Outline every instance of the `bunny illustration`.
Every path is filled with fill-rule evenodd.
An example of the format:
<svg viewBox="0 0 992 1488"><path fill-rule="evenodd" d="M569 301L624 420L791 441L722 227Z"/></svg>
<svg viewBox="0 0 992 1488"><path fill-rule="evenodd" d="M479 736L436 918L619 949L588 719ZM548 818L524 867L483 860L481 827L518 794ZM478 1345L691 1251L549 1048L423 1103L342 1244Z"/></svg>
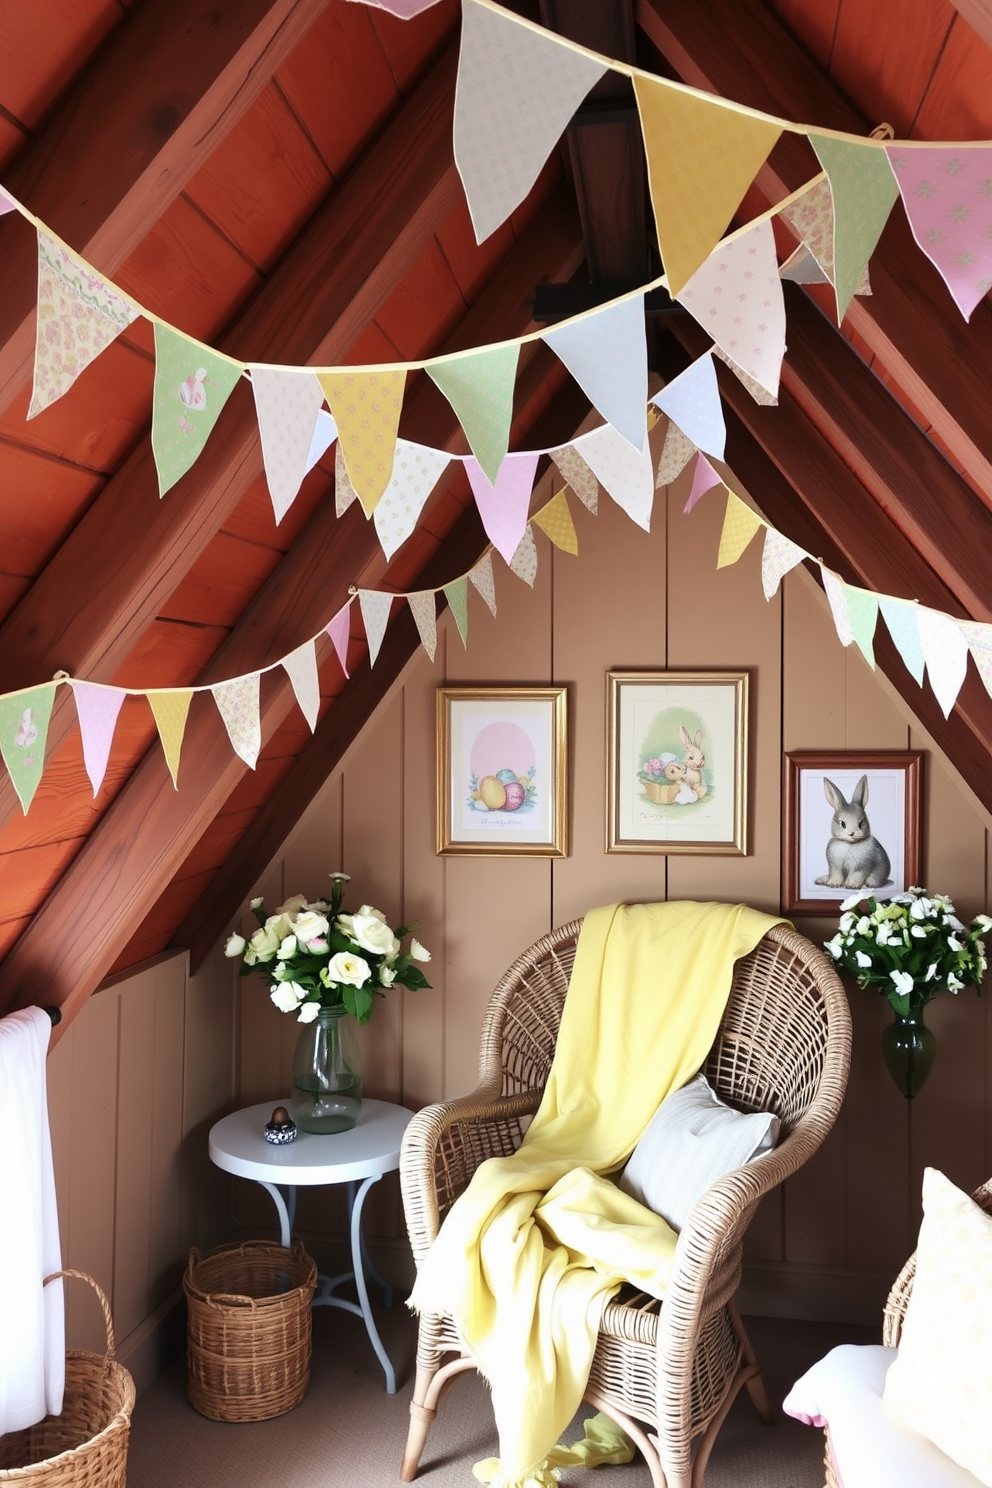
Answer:
<svg viewBox="0 0 992 1488"><path fill-rule="evenodd" d="M685 782L694 791L697 798L702 799L707 793L707 787L703 779L702 768L705 762L705 757L702 747L702 734L700 729L696 729L694 741L690 736L684 724L679 729L680 736L685 752L685 763L686 767Z"/></svg>
<svg viewBox="0 0 992 1488"><path fill-rule="evenodd" d="M687 766L683 763L674 759L665 764L664 773L666 781L673 785L677 784L678 789L673 799L673 804L693 804L697 799L696 793L687 782Z"/></svg>
<svg viewBox="0 0 992 1488"><path fill-rule="evenodd" d="M870 826L864 807L869 795L867 776L863 775L854 788L851 801L846 800L838 786L824 776L823 784L825 796L832 807L831 838L825 847L829 873L814 880L819 885L850 889L879 888L890 881L890 860L884 848L870 832Z"/></svg>

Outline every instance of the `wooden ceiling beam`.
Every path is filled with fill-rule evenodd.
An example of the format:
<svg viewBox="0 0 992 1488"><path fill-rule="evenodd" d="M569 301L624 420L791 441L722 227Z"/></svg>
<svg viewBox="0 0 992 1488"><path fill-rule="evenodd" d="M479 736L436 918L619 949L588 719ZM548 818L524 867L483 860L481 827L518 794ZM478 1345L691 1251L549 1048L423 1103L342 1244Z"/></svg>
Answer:
<svg viewBox="0 0 992 1488"><path fill-rule="evenodd" d="M902 208L898 203L871 262L872 296L852 299L845 322L861 337L992 505L992 421L988 418L987 389L992 383L992 307L984 300L965 324L939 275L913 239ZM705 5L687 5L681 0L637 0L636 20L683 82L786 119L865 135L881 121L863 118L763 0L713 0ZM785 133L756 180L770 204L781 199L818 173L816 158L803 136Z"/></svg>
<svg viewBox="0 0 992 1488"><path fill-rule="evenodd" d="M4 186L50 228L102 272L111 277L246 111L326 6L329 0L147 0L127 14L73 90L61 101L40 136L27 144L4 173ZM0 220L0 412L4 411L32 375L38 266L35 237L15 215Z"/></svg>

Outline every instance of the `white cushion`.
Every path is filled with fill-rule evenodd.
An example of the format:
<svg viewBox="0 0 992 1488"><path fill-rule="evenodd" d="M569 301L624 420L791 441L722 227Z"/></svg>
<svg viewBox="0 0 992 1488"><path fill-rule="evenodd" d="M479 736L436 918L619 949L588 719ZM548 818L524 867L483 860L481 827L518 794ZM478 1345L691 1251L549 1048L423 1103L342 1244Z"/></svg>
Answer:
<svg viewBox="0 0 992 1488"><path fill-rule="evenodd" d="M909 1428L882 1400L886 1377L898 1351L878 1345L860 1346L849 1344L835 1348L795 1383L782 1405L786 1413L810 1425L829 1427L831 1452L842 1488L975 1488L976 1478L944 1454L928 1439Z"/></svg>
<svg viewBox="0 0 992 1488"><path fill-rule="evenodd" d="M779 1132L779 1119L771 1113L741 1113L722 1103L702 1073L662 1101L636 1146L619 1181L619 1187L662 1217L677 1231L683 1227L693 1206L713 1182L774 1146Z"/></svg>
<svg viewBox="0 0 992 1488"><path fill-rule="evenodd" d="M926 1436L984 1485L992 1485L992 1427L989 1420L992 1397L992 1218L938 1171L927 1167L923 1184L923 1219L919 1235L915 1277L903 1325L898 1360L892 1365L884 1390L884 1401L907 1423Z"/></svg>

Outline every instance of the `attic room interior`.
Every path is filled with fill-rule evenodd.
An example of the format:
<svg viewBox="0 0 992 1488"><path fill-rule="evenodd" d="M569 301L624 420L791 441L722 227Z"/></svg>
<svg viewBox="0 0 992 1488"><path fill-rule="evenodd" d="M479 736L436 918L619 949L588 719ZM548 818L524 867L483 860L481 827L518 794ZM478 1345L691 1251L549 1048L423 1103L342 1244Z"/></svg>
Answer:
<svg viewBox="0 0 992 1488"><path fill-rule="evenodd" d="M434 1198L456 1147L516 1160L554 1057L585 1089L612 1038L555 1051L565 989L608 905L619 923L672 924L687 906L748 907L713 1016L702 993L681 1068L609 1090L632 1129L589 1168L616 1176L662 1095L703 1068L734 1112L774 1114L779 1143L709 1191L739 1204L724 1262L740 1276L718 1300L730 1363L674 1449L647 1405L640 1418L600 1383L583 1398L629 1433L634 1461L602 1472L635 1488L870 1482L840 1464L841 1440L781 1414L792 1381L835 1343L897 1345L886 1302L933 1214L992 1175L992 1036L979 935L992 902L992 588L990 224L992 5L983 0L121 0L7 0L0 10L0 1103L13 1155L28 1081L12 1040L44 1023L37 1123L49 1125L59 1266L91 1276L108 1299L119 1362L135 1384L131 1486L167 1481L141 1440L142 1407L175 1380L167 1429L185 1483L220 1483L206 1434L243 1474L270 1430L288 1481L462 1483L497 1444L492 1398L474 1373L428 1400L426 1315L381 1300L313 1311L314 1371L303 1404L222 1427L186 1401L190 1253L297 1236L322 1277L356 1266L404 1299L439 1270L414 1232L414 1182L429 1184L435 1232L459 1190ZM216 1123L252 1108L288 1107L304 1140L268 1147L256 1112L258 1164L306 1150L294 1059L328 1027L318 963L356 953L365 971L335 988L362 1077L357 1133L374 1112L420 1113L377 1170L300 1183L296 1206L221 1152ZM411 1136L475 1087L492 989L536 945L516 979L510 1023L533 1023L539 1052L508 1068L514 1034L497 1030L493 1089L520 1106L486 1137L446 1137L414 1179ZM849 907L875 893L922 928L917 885L934 917L948 898L957 977L918 968L862 976L871 926ZM715 1052L763 954L818 998L815 1093L795 1003L772 1032L771 992L756 971L739 1055ZM992 1483L989 1441L959 1455L923 1424L893 1483ZM0 1220L0 1398L20 1367L4 1317L27 1257ZM105 1354L107 1327L86 1288L65 1282L65 1346ZM370 1426L344 1443L321 1387L317 1346L341 1369ZM992 1292L988 1196L969 1207L988 1341ZM331 1467L292 1436L302 1420L331 1434ZM919 1012L926 1068L891 1047ZM758 1423L761 1387L741 1317L763 1364L776 1430ZM743 308L747 280L764 269L767 314ZM14 1214L18 1165L9 1155L0 1190ZM589 995L613 1028L606 971ZM483 1437L466 1432L458 1401L475 1401ZM636 1323L661 1338L664 1300ZM312 912L312 953L290 931ZM498 1388L499 1451L511 1452ZM760 345L738 348L741 315Z"/></svg>

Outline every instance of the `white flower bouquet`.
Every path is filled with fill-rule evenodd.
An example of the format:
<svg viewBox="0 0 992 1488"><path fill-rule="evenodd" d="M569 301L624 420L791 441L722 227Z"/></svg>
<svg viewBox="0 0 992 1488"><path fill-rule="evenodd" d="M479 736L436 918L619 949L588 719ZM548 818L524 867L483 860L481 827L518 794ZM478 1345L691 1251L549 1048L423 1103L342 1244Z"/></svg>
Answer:
<svg viewBox="0 0 992 1488"><path fill-rule="evenodd" d="M943 988L956 993L969 984L978 990L987 965L982 936L992 928L992 918L983 914L975 918L967 929L956 916L954 904L946 895L929 895L924 888L913 887L885 902L856 895L842 902L838 933L824 946L839 967L853 975L862 987L873 986L888 999L895 1013L904 1018L917 1011Z"/></svg>
<svg viewBox="0 0 992 1488"><path fill-rule="evenodd" d="M309 902L303 894L293 896L268 916L261 897L250 902L260 926L249 939L233 933L225 944L225 956L242 958L241 976L257 972L271 980L271 999L282 1012L296 1012L299 1023L315 1021L321 1008L342 1007L362 1025L370 1019L376 999L394 984L413 989L430 987L418 963L429 962L430 954L413 935L411 925L391 929L383 912L367 904L351 915L341 911L345 885L350 881L347 873L333 873L331 898ZM410 934L410 946L405 952L401 941Z"/></svg>

